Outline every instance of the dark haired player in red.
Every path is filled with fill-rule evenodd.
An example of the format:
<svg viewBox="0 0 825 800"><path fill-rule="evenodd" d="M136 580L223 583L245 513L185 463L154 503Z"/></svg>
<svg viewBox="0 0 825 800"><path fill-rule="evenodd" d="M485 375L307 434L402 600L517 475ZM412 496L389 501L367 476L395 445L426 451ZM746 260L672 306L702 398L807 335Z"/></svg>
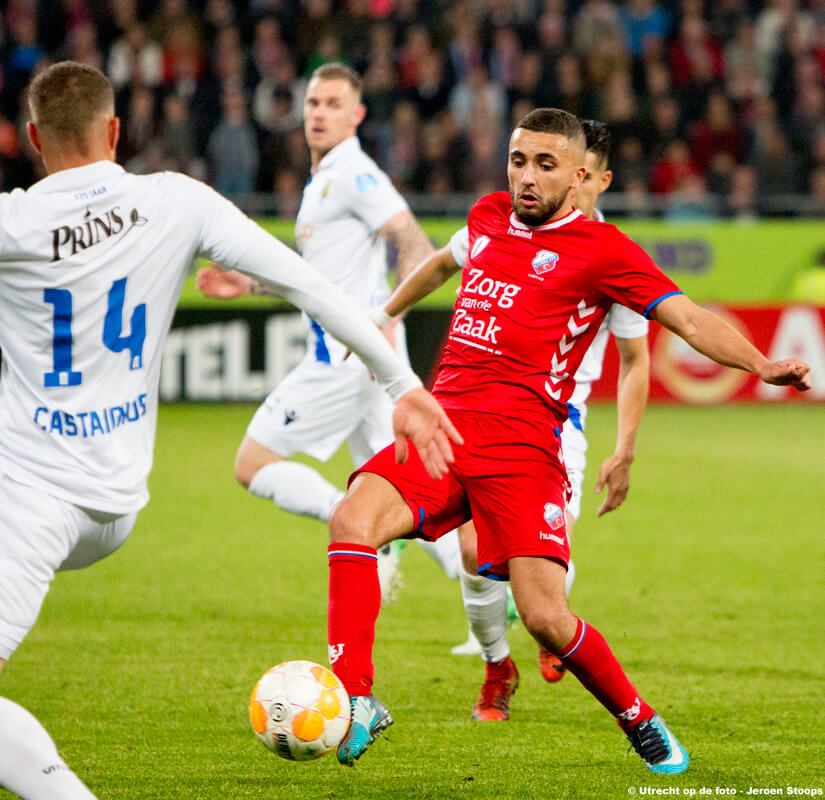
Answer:
<svg viewBox="0 0 825 800"><path fill-rule="evenodd" d="M642 249L611 225L589 220L572 206L572 195L584 176L585 137L577 117L556 109L537 109L522 119L511 136L508 163L509 192L484 196L468 214L468 241L448 245L419 266L392 295L378 324L403 311L463 266L462 283L434 391L464 439L450 472L440 480L430 478L414 451L399 465L390 446L353 475L348 493L330 518L330 588L328 625L330 660L351 696L352 724L337 753L340 763L351 765L393 720L373 691L372 645L381 600L376 568L376 548L408 534L433 540L472 517L477 530L479 572L493 578L509 578L522 622L539 644L559 656L569 671L613 714L635 749L652 772L677 773L687 769L689 757L658 714L639 696L600 633L568 610L564 587L570 547L565 528L566 479L559 438L577 368L610 306L616 301L660 322L717 362L752 372L768 383L809 389L808 365L793 359L772 363L722 320L688 300Z"/></svg>

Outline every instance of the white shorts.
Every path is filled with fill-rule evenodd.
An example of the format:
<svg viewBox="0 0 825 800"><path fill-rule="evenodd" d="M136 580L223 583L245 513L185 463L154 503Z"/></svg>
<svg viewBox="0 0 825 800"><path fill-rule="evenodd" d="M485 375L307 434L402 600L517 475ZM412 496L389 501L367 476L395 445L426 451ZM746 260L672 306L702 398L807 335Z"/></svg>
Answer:
<svg viewBox="0 0 825 800"><path fill-rule="evenodd" d="M353 356L342 362L318 362L311 350L270 394L256 412L247 429L247 435L259 444L285 458L297 453L302 453L326 462L346 440L354 466L359 467L393 441L392 419L393 403L359 359ZM404 327L400 323L395 330L395 351L408 364Z"/></svg>
<svg viewBox="0 0 825 800"><path fill-rule="evenodd" d="M579 518L581 507L583 481L586 462L587 441L584 432L574 425L569 417L565 422L562 431L562 450L569 483L571 487L572 495L567 507L568 512L575 519ZM581 418L581 427L584 428L584 414Z"/></svg>
<svg viewBox="0 0 825 800"><path fill-rule="evenodd" d="M320 362L306 356L284 379L266 399L256 412L247 429L247 435L261 445L285 458L299 451L326 462L347 440L354 465L358 467L392 441L392 402L360 361L352 357L338 366Z"/></svg>
<svg viewBox="0 0 825 800"><path fill-rule="evenodd" d="M82 508L52 496L42 490L24 485L0 473L0 658L8 659L35 623L55 572L86 567L110 554L124 543L133 527L138 514L110 514Z"/></svg>

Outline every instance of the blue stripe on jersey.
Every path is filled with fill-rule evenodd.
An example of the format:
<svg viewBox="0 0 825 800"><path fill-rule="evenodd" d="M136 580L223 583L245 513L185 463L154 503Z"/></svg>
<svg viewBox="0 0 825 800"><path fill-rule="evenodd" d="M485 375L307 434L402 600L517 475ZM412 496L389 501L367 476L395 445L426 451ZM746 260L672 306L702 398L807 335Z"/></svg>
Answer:
<svg viewBox="0 0 825 800"><path fill-rule="evenodd" d="M425 507L419 507L419 524L417 528L417 533L422 533L426 515Z"/></svg>
<svg viewBox="0 0 825 800"><path fill-rule="evenodd" d="M644 310L643 314L645 318L649 318L649 313L654 308L661 302L669 297L676 295L683 294L681 290L676 291L668 292L651 302Z"/></svg>
<svg viewBox="0 0 825 800"><path fill-rule="evenodd" d="M330 354L325 339L325 332L318 322L310 317L309 319L311 327L316 336L315 353L316 361L324 363L331 363Z"/></svg>
<svg viewBox="0 0 825 800"><path fill-rule="evenodd" d="M581 415L580 409L571 402L567 402L568 413L568 417L574 428L581 432L584 432L584 428Z"/></svg>

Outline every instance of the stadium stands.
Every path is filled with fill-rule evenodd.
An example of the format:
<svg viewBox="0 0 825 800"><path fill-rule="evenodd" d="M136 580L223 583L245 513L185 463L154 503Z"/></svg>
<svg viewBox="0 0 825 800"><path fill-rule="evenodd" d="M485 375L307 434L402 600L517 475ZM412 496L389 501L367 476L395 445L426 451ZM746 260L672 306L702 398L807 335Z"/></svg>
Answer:
<svg viewBox="0 0 825 800"><path fill-rule="evenodd" d="M291 215L310 166L299 122L306 75L323 61L344 60L364 74L368 118L360 131L366 148L423 212L460 212L480 193L503 187L506 134L513 121L534 105L553 105L607 122L614 137L615 192L610 199L610 213L690 218L825 214L825 2L788 0L623 0L249 0L154 0L7 0L0 15L0 185L5 191L37 180L40 168L25 140L22 92L33 70L46 61L73 58L103 68L117 88L118 111L124 120L120 159L131 170L178 169L205 179L253 211Z"/></svg>

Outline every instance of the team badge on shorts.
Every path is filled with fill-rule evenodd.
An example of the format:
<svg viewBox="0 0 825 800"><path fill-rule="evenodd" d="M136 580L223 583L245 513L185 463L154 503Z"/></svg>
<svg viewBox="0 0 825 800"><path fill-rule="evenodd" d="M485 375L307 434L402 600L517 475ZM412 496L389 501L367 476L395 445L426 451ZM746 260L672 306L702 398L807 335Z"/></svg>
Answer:
<svg viewBox="0 0 825 800"><path fill-rule="evenodd" d="M534 270L538 275L544 274L554 269L559 258L558 254L552 251L542 250L536 254L531 263Z"/></svg>
<svg viewBox="0 0 825 800"><path fill-rule="evenodd" d="M555 504L550 503L546 503L544 507L544 519L552 530L558 530L564 526L565 522L565 517L564 510Z"/></svg>

